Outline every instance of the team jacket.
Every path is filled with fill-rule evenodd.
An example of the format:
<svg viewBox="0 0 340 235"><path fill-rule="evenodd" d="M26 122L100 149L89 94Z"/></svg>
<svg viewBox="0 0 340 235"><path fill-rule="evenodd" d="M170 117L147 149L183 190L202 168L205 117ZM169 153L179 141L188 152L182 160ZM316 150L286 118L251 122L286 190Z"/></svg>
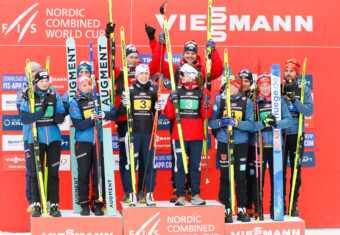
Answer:
<svg viewBox="0 0 340 235"><path fill-rule="evenodd" d="M157 101L157 93L151 86L145 88L135 83L129 87L130 91L131 112L133 120L133 133L151 133L153 125L153 116L155 113L155 104ZM119 115L126 115L126 107L121 103L119 110Z"/></svg>
<svg viewBox="0 0 340 235"><path fill-rule="evenodd" d="M292 117L292 125L288 128L287 129L287 135L291 135L298 134L299 117L299 113L301 113L305 116L309 117L313 114L314 108L313 100L309 88L305 85L304 92L304 103L302 104L300 100L301 98L301 85L297 86L297 81L295 84L295 97L296 99L294 103L290 102L285 96L281 99L284 101L286 106L288 106L289 111ZM303 120L303 132L305 128L305 124Z"/></svg>
<svg viewBox="0 0 340 235"><path fill-rule="evenodd" d="M210 95L207 89L201 90L197 88L192 89L188 89L183 86L179 86L177 90L178 90L178 94L180 110L180 114L183 137L185 141L198 140L205 140L204 127L204 120L206 116L206 110L203 106L204 102L203 98L206 93L210 98ZM169 120L175 119L173 127L172 135L171 139L179 140L175 109L173 104L170 100L170 95L167 102L164 111ZM208 119L212 116L212 105L211 103L208 109L207 108Z"/></svg>
<svg viewBox="0 0 340 235"><path fill-rule="evenodd" d="M121 103L121 96L124 89L124 77L123 68L121 67L115 67L115 85L116 83L115 90L116 88L115 94L116 92L115 105L116 109L118 110ZM158 72L160 64L160 55L158 55L158 50L156 49L159 45L158 41L155 39L149 42L152 53L152 59L148 65L150 70L150 78L152 77ZM135 67L134 67L129 68L128 66L128 76L129 88L136 81L135 76ZM126 115L122 116L119 116L116 122L122 121L126 121L127 119ZM142 64L141 60L138 64Z"/></svg>
<svg viewBox="0 0 340 235"><path fill-rule="evenodd" d="M217 50L214 50L211 54L212 56L211 61L212 59L211 72L211 78L212 80L216 79L222 75L223 71L223 64L221 59L220 58ZM197 58L194 64L198 70L202 72L205 78L206 76L206 65L203 65L201 59L199 55L197 55ZM170 78L170 73L168 61L162 60L162 71L161 71L164 77L169 78ZM177 75L179 70L181 66L185 64L186 62L183 57L180 62L180 66L176 65L178 64L173 64L173 69L175 72L176 85L177 83L178 85L178 81L179 77ZM159 64L160 62L160 50L161 46L157 46L157 52L154 57L159 56L157 60ZM163 50L164 52L165 50L165 45Z"/></svg>
<svg viewBox="0 0 340 235"><path fill-rule="evenodd" d="M48 94L44 93L40 93L34 90L35 96L35 113L30 113L29 101L23 100L21 104L20 111L21 109L20 117L21 121L24 125L29 124L36 122L37 126L38 139L39 143L49 144L55 141L61 141L61 135L60 130L54 119L55 115L59 113L65 113L65 111L59 94L56 92L54 87L51 87ZM40 109L42 98L48 95L48 105L47 109L45 113ZM28 132L29 134L28 141L30 144L33 143L33 135L30 124Z"/></svg>
<svg viewBox="0 0 340 235"><path fill-rule="evenodd" d="M231 106L232 114L234 114L234 119L238 120L238 126L234 128L234 138L235 144L239 144L248 143L248 131L254 130L254 115L253 102L247 98L241 96L241 92L235 96L231 96ZM226 96L224 92L216 98L215 103L213 107L213 111L212 116L208 123L211 128L219 130L216 136L217 140L224 143L228 143L228 131L227 127L222 128L218 125L220 118L226 116Z"/></svg>
<svg viewBox="0 0 340 235"><path fill-rule="evenodd" d="M259 116L260 121L255 122L255 127L252 132L255 132L261 130L262 132L263 147L272 147L273 145L273 135L272 128L270 127L264 127L263 123L262 122L266 117L268 113L271 113L271 101L266 101L266 99L262 98L259 96L257 100L257 106L259 110ZM284 101L282 99L281 102L281 120L277 120L277 128L282 128L280 129L289 128L292 124L292 118ZM283 139L281 135L281 141L283 144Z"/></svg>
<svg viewBox="0 0 340 235"><path fill-rule="evenodd" d="M87 97L83 96L78 92L74 97L70 105L69 114L76 130L76 134L75 137L77 142L83 142L96 143L96 140L94 130L95 122L91 120L91 112L95 109L93 96L91 97ZM118 112L116 108L112 104L110 105L111 111L109 112L105 112L105 120L109 120L113 121L118 118ZM100 140L103 141L102 127L101 129Z"/></svg>
<svg viewBox="0 0 340 235"><path fill-rule="evenodd" d="M20 109L21 105L23 102L24 101L25 101L23 97L22 96L22 91L20 90L17 94L16 103L17 109L20 116L21 111ZM29 124L27 125L23 125L23 141L28 141L28 138L30 125Z"/></svg>

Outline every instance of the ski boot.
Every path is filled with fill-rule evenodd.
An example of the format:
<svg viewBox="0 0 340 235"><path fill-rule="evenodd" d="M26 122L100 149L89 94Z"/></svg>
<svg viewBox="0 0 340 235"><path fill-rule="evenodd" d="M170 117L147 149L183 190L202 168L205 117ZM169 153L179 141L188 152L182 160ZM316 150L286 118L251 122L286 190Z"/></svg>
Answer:
<svg viewBox="0 0 340 235"><path fill-rule="evenodd" d="M90 210L89 203L82 203L81 206L81 210L80 215L83 216L89 216L90 214Z"/></svg>
<svg viewBox="0 0 340 235"><path fill-rule="evenodd" d="M137 199L138 203L146 203L145 193L143 192L139 192L137 196Z"/></svg>
<svg viewBox="0 0 340 235"><path fill-rule="evenodd" d="M299 217L300 215L300 213L297 207L295 206L294 208L294 205L291 211L291 217Z"/></svg>
<svg viewBox="0 0 340 235"><path fill-rule="evenodd" d="M191 198L191 204L196 205L204 205L207 203L202 199L201 199L199 194L196 194L195 196Z"/></svg>
<svg viewBox="0 0 340 235"><path fill-rule="evenodd" d="M255 216L254 215L254 209L252 208L248 208L250 209L246 208L246 213L251 217Z"/></svg>
<svg viewBox="0 0 340 235"><path fill-rule="evenodd" d="M244 208L238 208L238 212L237 219L238 220L242 222L250 222L250 218L248 214L246 213L246 209Z"/></svg>
<svg viewBox="0 0 340 235"><path fill-rule="evenodd" d="M58 204L51 204L51 209L49 215L53 216L54 217L61 217L60 209L59 208Z"/></svg>
<svg viewBox="0 0 340 235"><path fill-rule="evenodd" d="M184 206L186 204L185 197L181 196L179 198L178 196L177 202L176 200L175 206Z"/></svg>
<svg viewBox="0 0 340 235"><path fill-rule="evenodd" d="M177 200L177 189L175 189L171 190L170 204L171 203L175 203Z"/></svg>
<svg viewBox="0 0 340 235"><path fill-rule="evenodd" d="M233 223L233 221L231 213L231 209L230 208L226 208L225 211L225 223Z"/></svg>
<svg viewBox="0 0 340 235"><path fill-rule="evenodd" d="M147 192L146 198L146 202L147 206L152 206L152 207L156 206L156 201L155 201L153 196L153 192L149 192L148 194Z"/></svg>
<svg viewBox="0 0 340 235"><path fill-rule="evenodd" d="M96 203L95 210L95 216L102 216L104 215L104 211L103 209L104 203Z"/></svg>
<svg viewBox="0 0 340 235"><path fill-rule="evenodd" d="M137 203L137 198L135 193L129 193L129 202L128 203L130 207L135 207Z"/></svg>
<svg viewBox="0 0 340 235"><path fill-rule="evenodd" d="M40 217L42 213L41 210L41 208L40 203L34 202L36 203L32 203L34 204L33 209L31 213L31 217Z"/></svg>

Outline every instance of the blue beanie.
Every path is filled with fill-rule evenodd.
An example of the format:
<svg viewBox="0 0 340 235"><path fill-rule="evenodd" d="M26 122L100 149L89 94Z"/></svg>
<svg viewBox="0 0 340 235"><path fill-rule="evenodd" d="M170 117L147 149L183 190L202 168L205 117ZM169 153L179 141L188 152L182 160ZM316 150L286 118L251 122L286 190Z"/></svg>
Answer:
<svg viewBox="0 0 340 235"><path fill-rule="evenodd" d="M139 56L139 53L137 49L133 44L130 44L126 46L126 56L130 55L128 54L137 53Z"/></svg>
<svg viewBox="0 0 340 235"><path fill-rule="evenodd" d="M86 62L81 63L83 62L81 62L77 69L77 76L79 74L80 70L84 69L83 68L87 69L91 74L91 67L90 63L86 61Z"/></svg>
<svg viewBox="0 0 340 235"><path fill-rule="evenodd" d="M195 41L193 40L191 41L189 41L185 43L184 49L184 53L187 51L191 51L197 54L197 45Z"/></svg>

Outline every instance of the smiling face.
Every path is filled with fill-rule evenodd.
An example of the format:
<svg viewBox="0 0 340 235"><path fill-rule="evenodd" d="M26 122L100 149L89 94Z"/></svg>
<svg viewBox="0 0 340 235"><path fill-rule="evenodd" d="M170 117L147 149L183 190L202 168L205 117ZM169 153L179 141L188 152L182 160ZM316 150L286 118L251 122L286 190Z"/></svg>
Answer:
<svg viewBox="0 0 340 235"><path fill-rule="evenodd" d="M197 58L197 54L195 52L191 51L186 51L183 56L184 56L185 61L191 64L193 64L193 63Z"/></svg>
<svg viewBox="0 0 340 235"><path fill-rule="evenodd" d="M149 81L150 77L150 74L146 72L142 72L138 74L137 77L138 82L144 85L145 84Z"/></svg>
<svg viewBox="0 0 340 235"><path fill-rule="evenodd" d="M259 86L259 90L261 94L265 97L270 97L271 95L271 86L270 84L265 82L266 83L264 83Z"/></svg>
<svg viewBox="0 0 340 235"><path fill-rule="evenodd" d="M136 67L138 65L139 59L139 54L137 53L132 53L128 55L127 58L127 65L129 66Z"/></svg>
<svg viewBox="0 0 340 235"><path fill-rule="evenodd" d="M42 79L38 81L37 84L36 84L39 89L43 90L47 90L49 87L49 79Z"/></svg>

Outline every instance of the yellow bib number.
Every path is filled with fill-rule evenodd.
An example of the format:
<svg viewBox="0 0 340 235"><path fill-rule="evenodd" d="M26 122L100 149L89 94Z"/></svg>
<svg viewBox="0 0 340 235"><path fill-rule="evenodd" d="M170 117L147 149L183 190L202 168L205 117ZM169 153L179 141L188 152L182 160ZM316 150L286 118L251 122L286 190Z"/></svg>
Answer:
<svg viewBox="0 0 340 235"><path fill-rule="evenodd" d="M93 107L93 109L89 109L84 111L84 118L87 119L91 117L91 114L94 109Z"/></svg>
<svg viewBox="0 0 340 235"><path fill-rule="evenodd" d="M151 100L147 100L137 99L138 100L134 100L134 109L136 110L140 110L147 111L151 109Z"/></svg>
<svg viewBox="0 0 340 235"><path fill-rule="evenodd" d="M242 120L243 114L242 116L242 111L232 111L231 114L232 112L231 117L234 118L236 120ZM224 110L223 115L225 118L226 116L226 110Z"/></svg>

